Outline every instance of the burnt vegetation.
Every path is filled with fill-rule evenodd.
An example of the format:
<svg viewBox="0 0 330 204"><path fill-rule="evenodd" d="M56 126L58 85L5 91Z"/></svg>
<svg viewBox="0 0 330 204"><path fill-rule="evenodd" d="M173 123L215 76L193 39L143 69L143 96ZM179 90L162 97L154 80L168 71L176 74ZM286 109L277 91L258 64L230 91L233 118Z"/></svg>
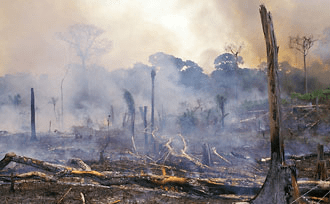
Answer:
<svg viewBox="0 0 330 204"><path fill-rule="evenodd" d="M195 62L161 52L149 56L149 64L136 63L133 67L113 71L89 62L92 57L109 52L111 43L106 40L96 41L104 31L93 26L78 24L70 27L68 33L57 33L58 38L66 43L76 52L78 62L69 64L65 73L59 80L46 75L36 76L24 73L0 76L0 109L2 121L0 136L0 157L0 198L8 203L24 203L24 199L29 198L28 203L188 203L228 203L251 200L261 189L270 168L275 163L270 163L271 153L269 111L267 80L268 69L266 63L262 63L256 68L243 68L242 46L228 46L225 53L220 53L214 60L214 70L208 74ZM281 133L285 150L277 151L281 165L285 163L295 165L298 171L296 184L300 185L293 203L312 201L327 202L330 189L328 181L329 133L330 91L328 61L315 61L306 65L307 52L303 51L304 57L304 69L292 66L289 62L279 62L277 71L281 93L278 97L281 110ZM301 39L297 36L290 41L299 47ZM330 37L329 32L325 32L324 41ZM321 48L327 44L317 45L313 49ZM296 171L290 167L285 170ZM325 180L322 186L319 180Z"/></svg>

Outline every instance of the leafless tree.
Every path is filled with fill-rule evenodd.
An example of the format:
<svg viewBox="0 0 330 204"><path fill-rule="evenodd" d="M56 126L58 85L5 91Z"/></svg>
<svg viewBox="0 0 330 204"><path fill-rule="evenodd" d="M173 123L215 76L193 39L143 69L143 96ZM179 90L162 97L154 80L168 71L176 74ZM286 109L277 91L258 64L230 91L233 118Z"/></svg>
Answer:
<svg viewBox="0 0 330 204"><path fill-rule="evenodd" d="M55 116L55 117L57 121L56 108L56 104L58 100L58 98L52 97L51 98L49 102L49 104L52 104L53 105L53 109Z"/></svg>
<svg viewBox="0 0 330 204"><path fill-rule="evenodd" d="M316 40L314 39L312 35L300 37L299 35L298 35L294 37L290 36L289 39L289 45L290 49L294 49L298 51L303 54L304 65L305 81L305 93L308 93L307 82L307 78L306 59L307 54L308 56L309 51L313 45Z"/></svg>
<svg viewBox="0 0 330 204"><path fill-rule="evenodd" d="M239 54L240 54L244 46L244 45L242 42L240 45L230 44L225 47L226 52L229 52L235 56L236 61L237 65L239 63L241 63L241 59L239 58Z"/></svg>
<svg viewBox="0 0 330 204"><path fill-rule="evenodd" d="M105 31L99 28L94 25L82 24L74 24L68 28L67 32L60 33L56 33L56 36L61 40L65 42L74 50L76 54L80 59L82 67L85 71L86 67L86 64L91 57L95 56L99 56L105 54L110 51L111 47L111 41L105 38L101 38L101 36ZM68 72L68 68L61 82L61 128L65 127L64 126L63 101L63 84L65 77ZM85 91L89 89L85 87Z"/></svg>
<svg viewBox="0 0 330 204"><path fill-rule="evenodd" d="M102 55L110 51L111 46L111 42L107 39L100 37L105 31L99 28L94 25L80 24L76 24L69 27L67 32L61 33L57 33L58 38L69 44L69 46L75 50L77 56L80 58L83 68L86 68L86 62L93 56Z"/></svg>
<svg viewBox="0 0 330 204"><path fill-rule="evenodd" d="M242 42L240 45L230 44L225 47L226 52L230 52L233 56L234 54L236 64L236 68L238 68L238 63L243 63L242 57L240 56L239 55L241 51L243 48L244 44ZM235 98L237 99L238 92L237 90L238 88L237 69L235 69Z"/></svg>

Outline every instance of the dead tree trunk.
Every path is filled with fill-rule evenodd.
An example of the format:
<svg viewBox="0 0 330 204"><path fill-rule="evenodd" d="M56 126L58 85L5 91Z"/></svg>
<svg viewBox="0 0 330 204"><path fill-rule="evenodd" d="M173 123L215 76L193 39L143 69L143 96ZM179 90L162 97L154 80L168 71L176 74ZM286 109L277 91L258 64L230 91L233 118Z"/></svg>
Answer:
<svg viewBox="0 0 330 204"><path fill-rule="evenodd" d="M111 113L111 122L112 126L113 126L115 122L115 120L114 116L115 118L114 113L113 105L112 104L110 109L111 109L110 115Z"/></svg>
<svg viewBox="0 0 330 204"><path fill-rule="evenodd" d="M319 96L317 96L316 99L316 109L318 120L320 118L319 109Z"/></svg>
<svg viewBox="0 0 330 204"><path fill-rule="evenodd" d="M284 162L284 148L282 139L280 133L280 100L280 95L277 70L278 70L278 48L275 37L271 14L267 12L265 6L261 4L260 9L261 21L266 43L267 54L268 78L268 91L270 126L271 152L271 159L270 168L265 181L259 193L252 201L252 203L268 203L279 204L290 203L294 198L294 192L292 192L292 176L295 172L294 168L283 166Z"/></svg>
<svg viewBox="0 0 330 204"><path fill-rule="evenodd" d="M210 166L212 165L212 161L210 149L209 144L205 143L203 145L203 155L202 160L203 164L208 165L206 166Z"/></svg>
<svg viewBox="0 0 330 204"><path fill-rule="evenodd" d="M143 114L144 128L145 145L145 153L149 152L148 151L148 141L147 126L147 106L144 106Z"/></svg>
<svg viewBox="0 0 330 204"><path fill-rule="evenodd" d="M155 99L154 94L154 84L156 73L154 69L153 68L151 72L152 86L151 103L151 135L150 140L151 138L151 143L153 146L153 152L156 152L156 146L155 141L153 137L154 125L154 97Z"/></svg>
<svg viewBox="0 0 330 204"><path fill-rule="evenodd" d="M284 150L282 144L282 139L280 133L280 93L278 79L278 51L279 47L277 45L272 21L270 13L267 13L266 7L261 6L260 12L263 29L265 37L267 53L267 60L268 72L267 70L268 78L268 90L269 110L270 128L271 150L271 158L273 163L281 164L285 161L283 156Z"/></svg>
<svg viewBox="0 0 330 204"><path fill-rule="evenodd" d="M35 141L37 140L36 136L35 123L35 103L34 90L35 89L31 88L31 141Z"/></svg>

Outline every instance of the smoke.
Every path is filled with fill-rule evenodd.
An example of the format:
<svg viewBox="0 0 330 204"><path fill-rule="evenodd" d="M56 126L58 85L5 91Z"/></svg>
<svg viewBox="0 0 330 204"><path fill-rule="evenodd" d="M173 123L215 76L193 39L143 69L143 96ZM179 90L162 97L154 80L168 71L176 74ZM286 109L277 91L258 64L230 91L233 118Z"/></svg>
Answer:
<svg viewBox="0 0 330 204"><path fill-rule="evenodd" d="M212 54L211 50L216 50L221 53L224 49L225 45L232 43L238 45L244 44L244 48L240 54L244 59L247 67L255 67L262 62L266 60L264 38L261 25L259 11L259 6L262 2L272 14L274 23L275 32L280 49L279 56L279 61L288 61L292 64L296 62L295 58L299 58L299 66L302 67L302 56L296 56L296 52L289 49L288 42L289 36L296 36L298 33L300 36L312 34L317 39L325 28L329 27L329 22L330 18L327 14L327 8L330 2L325 0L311 1L292 0L268 1L253 0L249 1L238 0L238 1L217 0L206 3L201 3L197 1L182 1L186 3L182 7L183 11L193 13L193 20L191 24L191 28L199 41L196 47L199 47L201 60L203 62L202 67L209 69L213 66L209 60L202 60L208 57L205 53ZM217 57L214 53L212 57Z"/></svg>
<svg viewBox="0 0 330 204"><path fill-rule="evenodd" d="M280 50L279 61L289 61L291 65L297 62L301 68L301 56L297 56L296 52L288 48L288 40L289 36L313 34L318 40L325 28L330 27L328 12L330 2L326 0L309 1L293 0L272 1L268 0L235 1L221 0L204 2L181 0L172 0L165 3L160 1L105 1L81 1L77 2L57 1L45 1L39 2L14 0L0 2L1 16L0 35L2 39L2 45L0 49L0 66L1 74L27 71L39 74L44 73L63 74L65 65L71 63L75 56L70 49L56 39L54 32L64 32L71 25L78 23L93 24L105 30L104 36L113 42L113 48L111 52L100 59L94 59L94 63L100 64L111 70L121 68L129 67L138 62L147 63L148 56L156 52L161 51L195 61L208 73L214 70L213 61L224 49L227 44L245 44L241 54L245 60L245 67L255 67L265 60L265 48L258 9L260 4L264 3L273 16L276 34Z"/></svg>
<svg viewBox="0 0 330 204"><path fill-rule="evenodd" d="M288 48L288 36L312 34L323 43L316 43L307 61L314 70L326 70L329 60L328 47L329 31L324 29L330 27L330 18L327 14L330 2L326 0L309 1L293 0L266 1L254 0L247 1L239 0L235 1L221 0L208 1L186 0L169 0L165 4L158 1L88 1L70 2L62 0L54 1L45 0L41 2L12 0L14 1L0 1L0 35L2 39L0 49L0 89L2 94L0 100L0 118L3 122L0 128L12 131L29 131L29 114L30 88L34 88L36 97L37 117L37 131L47 131L51 126L52 130L60 128L61 104L61 85L63 90L64 126L65 131L73 125L85 125L91 120L93 128L101 128L112 107L114 108L115 125L119 126L122 122L123 114L128 111L123 94L123 90L129 91L134 99L136 108L150 105L151 95L151 79L150 74L153 64L147 59L151 54L162 52L197 62L208 74L214 70L214 59L224 52L225 46L229 44L244 45L241 54L245 63L242 67L255 67L265 60L265 46L258 8L263 2L272 14L280 52L279 59L301 67L303 61L300 54ZM206 99L204 109L210 108L215 105L214 96L222 93L220 88L211 95L205 91L198 91L179 83L180 79L176 63L168 61L162 66L157 66L155 85L156 93L156 113L179 114L198 105L198 98ZM88 64L86 70L81 69L75 52L57 38L55 33L66 32L69 26L78 23L95 25L106 31L102 36L114 42L110 53L99 58L93 58ZM265 97L260 90L238 90L239 100L250 99L261 99ZM237 119L234 113L237 104L231 105L232 101L228 100L228 121ZM12 99L20 94L21 103L15 106ZM224 83L231 87L235 85L229 76ZM52 98L57 99L55 110L51 102ZM318 76L324 72L313 71L313 75ZM325 82L329 77L323 77ZM181 107L186 102L187 106Z"/></svg>
<svg viewBox="0 0 330 204"><path fill-rule="evenodd" d="M0 1L0 19L1 17L0 33L2 44L0 52L0 56L1 60L0 69L1 74L23 72L32 72L37 74L48 73L54 74L60 72L67 62L65 53L62 46L60 46L53 33L64 30L71 24L84 20L82 13L77 4L60 0L61 1L41 1L43 2L13 0L15 1Z"/></svg>

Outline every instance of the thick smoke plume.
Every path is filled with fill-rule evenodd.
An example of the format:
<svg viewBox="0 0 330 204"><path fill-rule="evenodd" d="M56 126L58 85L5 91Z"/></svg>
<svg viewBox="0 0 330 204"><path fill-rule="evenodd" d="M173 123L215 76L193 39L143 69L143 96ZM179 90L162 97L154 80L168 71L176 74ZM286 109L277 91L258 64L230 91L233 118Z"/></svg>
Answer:
<svg viewBox="0 0 330 204"><path fill-rule="evenodd" d="M203 2L197 1L173 0L166 2L166 6L159 1L81 1L77 2L55 1L44 1L40 2L15 0L13 1L1 1L0 5L2 22L0 26L0 35L2 39L0 69L2 74L29 71L36 73L62 73L65 65L72 62L75 58L71 51L58 41L54 35L55 32L63 32L71 25L78 23L93 24L104 29L108 38L113 41L113 49L110 54L103 56L100 62L109 69L122 68L131 66L138 61L146 63L151 54L160 51L195 61L203 67L205 72L209 73L214 69L212 62L224 49L226 45L231 44L245 45L241 54L245 60L245 66L255 67L265 60L265 50L260 22L258 9L260 4L264 3L272 12L280 51L280 61L288 61L302 68L301 57L288 48L288 40L289 36L313 34L316 39L320 39L324 30L330 26L330 21L327 9L330 3L326 0L309 1L291 0L269 1L271 0L233 1L224 0Z"/></svg>

